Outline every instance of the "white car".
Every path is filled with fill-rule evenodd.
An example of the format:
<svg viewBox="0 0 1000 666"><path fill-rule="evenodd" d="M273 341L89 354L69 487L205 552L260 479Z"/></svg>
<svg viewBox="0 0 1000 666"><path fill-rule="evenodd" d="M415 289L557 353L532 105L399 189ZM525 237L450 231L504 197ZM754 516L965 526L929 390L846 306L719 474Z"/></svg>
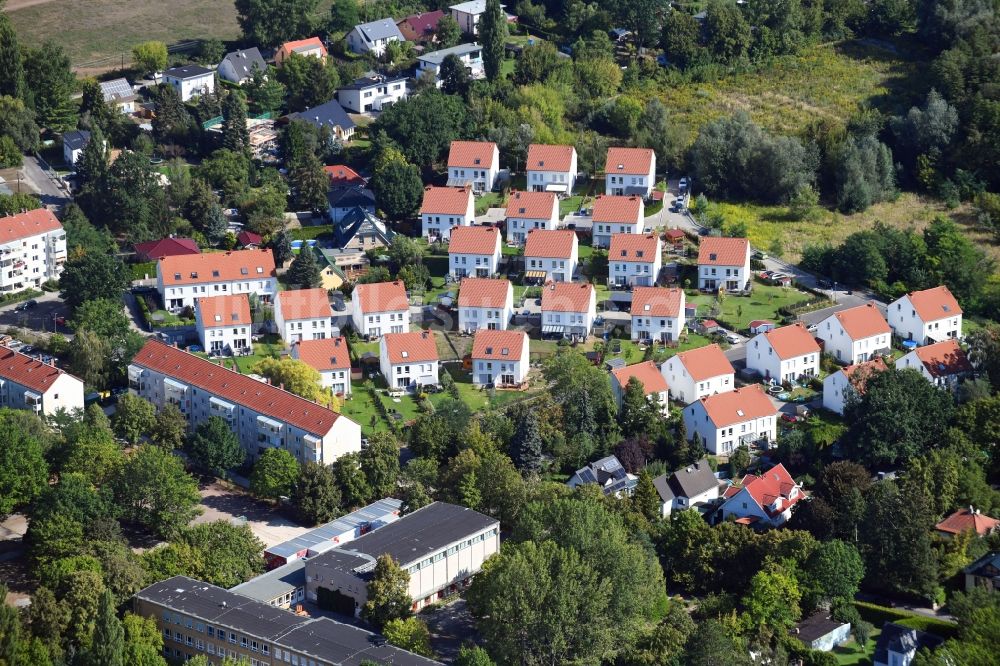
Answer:
<svg viewBox="0 0 1000 666"><path fill-rule="evenodd" d="M683 192L688 188L689 182L688 184L688 179L685 177L680 179L679 184L679 189L682 193Z"/></svg>

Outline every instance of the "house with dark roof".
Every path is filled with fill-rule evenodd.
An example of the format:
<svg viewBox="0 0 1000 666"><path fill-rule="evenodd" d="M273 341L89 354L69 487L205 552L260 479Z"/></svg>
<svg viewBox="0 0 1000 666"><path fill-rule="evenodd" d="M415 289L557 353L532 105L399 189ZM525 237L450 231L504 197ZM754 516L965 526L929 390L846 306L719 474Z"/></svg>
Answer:
<svg viewBox="0 0 1000 666"><path fill-rule="evenodd" d="M267 73L267 65L257 47L252 47L247 49L242 49L228 53L221 61L217 70L220 78L227 81L240 85L252 78L255 72Z"/></svg>
<svg viewBox="0 0 1000 666"><path fill-rule="evenodd" d="M638 477L627 472L615 455L611 455L593 462L576 471L566 484L571 488L586 484L598 484L605 496L624 497L632 496L638 481Z"/></svg>
<svg viewBox="0 0 1000 666"><path fill-rule="evenodd" d="M833 619L828 610L819 609L795 625L790 633L808 648L825 652L830 652L837 646L845 642L850 638L851 624Z"/></svg>
<svg viewBox="0 0 1000 666"><path fill-rule="evenodd" d="M661 515L667 518L673 511L686 510L692 508L708 510L713 509L720 495L720 484L706 458L668 475L664 474L653 479L653 483L661 500Z"/></svg>
<svg viewBox="0 0 1000 666"><path fill-rule="evenodd" d="M358 54L370 53L378 57L383 55L389 43L406 41L404 37L397 26L395 21L390 17L356 25L346 37L347 45L351 52Z"/></svg>
<svg viewBox="0 0 1000 666"><path fill-rule="evenodd" d="M342 222L347 215L356 209L360 209L366 213L374 215L376 211L375 195L372 190L363 185L351 185L346 187L332 186L328 191L327 197L328 205L327 213L334 225Z"/></svg>
<svg viewBox="0 0 1000 666"><path fill-rule="evenodd" d="M288 120L300 120L320 129L328 129L333 137L342 141L351 140L357 126L344 109L335 98L325 103L287 116Z"/></svg>
<svg viewBox="0 0 1000 666"><path fill-rule="evenodd" d="M891 622L886 622L877 640L873 657L873 666L909 666L913 661L918 651L922 649L933 649L942 644L945 640L936 635L907 627Z"/></svg>
<svg viewBox="0 0 1000 666"><path fill-rule="evenodd" d="M436 86L440 88L443 82L440 78L440 69L445 59L453 55L464 65L471 79L477 80L485 77L484 61L482 55L482 47L478 44L463 44L418 55L418 64L413 77L418 80L427 80L434 81Z"/></svg>
<svg viewBox="0 0 1000 666"><path fill-rule="evenodd" d="M256 249L262 246L263 242L263 237L259 234L245 230L238 232L236 238L238 247L242 249Z"/></svg>
<svg viewBox="0 0 1000 666"><path fill-rule="evenodd" d="M778 527L786 523L790 518L794 507L807 496L781 463L758 475L746 475L727 489L723 496L725 501L720 509L722 520L733 519L738 523L759 527Z"/></svg>
<svg viewBox="0 0 1000 666"><path fill-rule="evenodd" d="M28 410L40 416L52 416L61 410L70 413L77 409L84 409L84 383L76 377L56 367L53 362L47 363L0 345L0 407Z"/></svg>
<svg viewBox="0 0 1000 666"><path fill-rule="evenodd" d="M396 234L386 224L370 210L359 207L355 207L346 213L334 227L334 244L337 249L344 250L357 250L364 251L389 247Z"/></svg>
<svg viewBox="0 0 1000 666"><path fill-rule="evenodd" d="M136 262L147 262L156 261L163 257L188 255L201 253L200 249L195 241L189 238L169 237L135 244Z"/></svg>
<svg viewBox="0 0 1000 666"><path fill-rule="evenodd" d="M206 94L215 93L215 72L199 65L192 64L165 70L163 74L163 83L172 87L176 90L182 102L186 102L195 97Z"/></svg>
<svg viewBox="0 0 1000 666"><path fill-rule="evenodd" d="M443 18L445 13L442 9L429 12L418 13L406 17L397 22L397 27L405 40L413 42L436 42L436 33L439 21Z"/></svg>
<svg viewBox="0 0 1000 666"><path fill-rule="evenodd" d="M131 114L135 112L135 103L137 96L128 80L123 77L107 81L100 82L99 84L105 103L113 108L117 108L121 114Z"/></svg>
<svg viewBox="0 0 1000 666"><path fill-rule="evenodd" d="M356 113L365 113L378 112L408 97L409 91L408 77L400 75L391 76L374 73L362 77L337 90L337 101L348 111Z"/></svg>
<svg viewBox="0 0 1000 666"><path fill-rule="evenodd" d="M75 166L76 161L80 158L84 149L89 142L92 134L86 130L73 130L64 133L62 137L63 145L63 158L66 165L71 167Z"/></svg>
<svg viewBox="0 0 1000 666"><path fill-rule="evenodd" d="M965 591L970 591L975 588L984 588L1000 592L1000 552L993 552L987 553L974 562L963 569L965 580Z"/></svg>

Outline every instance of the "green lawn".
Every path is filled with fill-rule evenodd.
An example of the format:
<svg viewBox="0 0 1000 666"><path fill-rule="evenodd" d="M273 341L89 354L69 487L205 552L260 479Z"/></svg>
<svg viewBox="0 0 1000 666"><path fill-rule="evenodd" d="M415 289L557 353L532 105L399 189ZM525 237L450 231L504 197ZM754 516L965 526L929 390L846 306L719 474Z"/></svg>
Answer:
<svg viewBox="0 0 1000 666"><path fill-rule="evenodd" d="M753 292L750 296L725 295L721 305L721 313L717 315L720 319L737 324L740 329L746 329L751 321L761 319L779 322L780 318L777 312L779 308L800 303L809 299L810 295L796 289L754 283ZM698 304L698 317L711 317L712 308L716 305L716 297L711 294L706 294L693 290L687 290L687 304Z"/></svg>
<svg viewBox="0 0 1000 666"><path fill-rule="evenodd" d="M842 666L862 666L869 665L873 662L870 657L874 652L876 641L881 632L880 628L876 628L873 632L866 645L863 651L854 639L834 648L832 652L838 663Z"/></svg>
<svg viewBox="0 0 1000 666"><path fill-rule="evenodd" d="M289 229L289 235L292 240L312 240L328 236L332 238L333 234L333 230L332 225L316 225Z"/></svg>
<svg viewBox="0 0 1000 666"><path fill-rule="evenodd" d="M559 216L561 218L569 214L577 212L583 204L584 200L584 196L580 195L574 195L560 200L559 205Z"/></svg>
<svg viewBox="0 0 1000 666"><path fill-rule="evenodd" d="M379 354L379 341L367 342L359 339L358 341L349 343L349 346L352 360L355 362L360 359L365 352L371 352L377 357Z"/></svg>
<svg viewBox="0 0 1000 666"><path fill-rule="evenodd" d="M658 364L679 353L711 344L716 341L698 334L689 333L677 347L668 348L661 345L656 345L651 360ZM640 362L644 359L645 352L639 348L638 344L631 341L622 339L609 342L609 344L615 343L620 344L621 352L617 354L607 354L605 360L618 356L625 360L628 365ZM719 343L724 349L728 346L724 343Z"/></svg>
<svg viewBox="0 0 1000 666"><path fill-rule="evenodd" d="M142 280L148 278L155 278L157 274L156 267L156 261L151 262L147 262L132 264L131 263L130 268L133 280Z"/></svg>
<svg viewBox="0 0 1000 666"><path fill-rule="evenodd" d="M260 342L255 342L253 346L254 354L246 356L231 357L223 359L223 365L229 369L234 369L243 374L249 374L253 372L253 367L260 361L266 358L280 358L285 350L284 344L278 335L264 335ZM209 358L207 353L197 351L196 355L205 358Z"/></svg>
<svg viewBox="0 0 1000 666"><path fill-rule="evenodd" d="M150 313L150 323L156 327L173 326L181 326L194 324L193 320L184 319L166 310L157 310Z"/></svg>
<svg viewBox="0 0 1000 666"><path fill-rule="evenodd" d="M488 192L476 198L475 205L475 211L477 215L482 215L490 208L504 207L504 198L502 193L496 192Z"/></svg>

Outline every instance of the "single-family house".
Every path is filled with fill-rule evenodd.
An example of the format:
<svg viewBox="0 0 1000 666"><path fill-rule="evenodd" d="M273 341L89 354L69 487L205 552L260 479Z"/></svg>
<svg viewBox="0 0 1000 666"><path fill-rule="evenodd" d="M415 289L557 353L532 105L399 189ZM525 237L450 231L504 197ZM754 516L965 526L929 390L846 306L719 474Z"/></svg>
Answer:
<svg viewBox="0 0 1000 666"><path fill-rule="evenodd" d="M715 504L719 498L720 482L716 477L707 459L703 458L697 462L687 466L669 475L665 474L653 479L653 484L657 491L661 504L661 516L666 518L674 511L710 506Z"/></svg>
<svg viewBox="0 0 1000 666"><path fill-rule="evenodd" d="M572 280L576 272L578 263L578 240L574 230L555 230L535 229L529 231L526 239L524 251L525 273L526 279L544 283L549 281L568 282Z"/></svg>
<svg viewBox="0 0 1000 666"><path fill-rule="evenodd" d="M494 187L499 169L499 152L496 144L492 142L474 141L457 141L451 141L448 160L448 177L447 186L452 187L463 187L471 185L473 192L477 193L490 192Z"/></svg>
<svg viewBox="0 0 1000 666"><path fill-rule="evenodd" d="M187 307L194 307L196 299L212 296L235 294L254 294L261 302L270 303L279 290L273 254L270 249L257 249L205 254L171 256L160 259L157 264L157 290L166 309L177 310Z"/></svg>
<svg viewBox="0 0 1000 666"><path fill-rule="evenodd" d="M981 511L969 506L958 510L947 516L941 521L935 525L935 530L941 537L949 539L968 531L974 532L976 537L984 537L1000 530L1000 521L982 513Z"/></svg>
<svg viewBox="0 0 1000 666"><path fill-rule="evenodd" d="M442 9L429 12L418 13L406 17L397 22L397 27L406 41L415 42L436 42L436 33L439 21L446 15Z"/></svg>
<svg viewBox="0 0 1000 666"><path fill-rule="evenodd" d="M445 59L452 55L456 56L465 67L471 79L476 80L482 79L486 76L482 54L482 47L478 44L464 44L419 55L414 77L417 80L427 80L434 81L436 86L440 88L443 82L440 76L440 69Z"/></svg>
<svg viewBox="0 0 1000 666"><path fill-rule="evenodd" d="M566 484L571 488L587 484L598 484L605 496L624 497L630 497L633 493L638 482L638 477L626 471L616 456L611 455L591 463L577 471Z"/></svg>
<svg viewBox="0 0 1000 666"><path fill-rule="evenodd" d="M963 569L965 580L965 591L970 592L976 588L984 588L996 592L1000 592L1000 552L994 551L985 554L974 562Z"/></svg>
<svg viewBox="0 0 1000 666"><path fill-rule="evenodd" d="M327 195L328 206L327 213L334 225L342 222L346 217L357 209L365 213L373 215L377 212L374 191L362 185L351 185L349 186L331 186Z"/></svg>
<svg viewBox="0 0 1000 666"><path fill-rule="evenodd" d="M367 187L367 180L356 171L348 166L340 164L323 167L325 173L328 175L330 187L334 189L341 189L353 187Z"/></svg>
<svg viewBox="0 0 1000 666"><path fill-rule="evenodd" d="M378 57L384 55L387 45L392 42L402 42L406 40L392 18L385 18L356 25L347 36L347 45L351 52L358 54L370 53Z"/></svg>
<svg viewBox="0 0 1000 666"><path fill-rule="evenodd" d="M98 83L105 102L110 108L117 109L119 113L130 115L136 111L136 101L138 97L134 92L132 87L126 78L124 77Z"/></svg>
<svg viewBox="0 0 1000 666"><path fill-rule="evenodd" d="M267 65L260 51L257 47L246 48L227 53L220 63L217 69L220 79L241 85L252 78L256 72L267 74Z"/></svg>
<svg viewBox="0 0 1000 666"><path fill-rule="evenodd" d="M84 149L89 142L92 134L86 130L72 130L64 133L62 137L63 145L63 160L67 166L73 167L82 154Z"/></svg>
<svg viewBox="0 0 1000 666"><path fill-rule="evenodd" d="M459 331L474 332L482 329L489 330L506 330L513 315L513 291L511 283L505 279L495 279L467 277L460 282L458 298Z"/></svg>
<svg viewBox="0 0 1000 666"><path fill-rule="evenodd" d="M972 373L973 368L965 352L961 347L956 339L949 340L918 347L897 360L895 365L897 369L913 368L917 370L933 384L940 387L954 390L960 381Z"/></svg>
<svg viewBox="0 0 1000 666"><path fill-rule="evenodd" d="M377 338L387 333L404 333L409 331L410 318L409 305L405 286L401 280L392 282L361 284L355 286L352 296L353 305L352 320L354 328L358 335L364 338Z"/></svg>
<svg viewBox="0 0 1000 666"><path fill-rule="evenodd" d="M480 386L517 387L526 381L530 364L529 343L528 335L523 331L499 330L489 330L484 328L476 331L471 354L472 374L473 384Z"/></svg>
<svg viewBox="0 0 1000 666"><path fill-rule="evenodd" d="M752 336L772 330L776 327L773 321L767 320L752 320L749 325L749 331Z"/></svg>
<svg viewBox="0 0 1000 666"><path fill-rule="evenodd" d="M852 365L862 363L890 351L891 345L891 330L884 317L872 302L836 312L818 324L815 336L824 342L823 351L833 357L841 364Z"/></svg>
<svg viewBox="0 0 1000 666"><path fill-rule="evenodd" d="M942 644L945 640L936 635L890 622L885 622L877 639L873 656L873 666L910 666L919 650L923 649L932 650Z"/></svg>
<svg viewBox="0 0 1000 666"><path fill-rule="evenodd" d="M611 237L616 234L642 234L644 221L644 206L642 198L636 195L626 196L603 195L597 197L593 204L592 218L593 228L593 247L607 248L610 244Z"/></svg>
<svg viewBox="0 0 1000 666"><path fill-rule="evenodd" d="M241 230L236 236L237 246L242 249L259 249L263 244L263 237L259 234L245 230Z"/></svg>
<svg viewBox="0 0 1000 666"><path fill-rule="evenodd" d="M747 353L746 358L747 368L756 372L765 379L772 379L779 383L790 382L802 377L812 377L817 375L819 371L820 348L813 336L801 322L778 328L757 335L746 344Z"/></svg>
<svg viewBox="0 0 1000 666"><path fill-rule="evenodd" d="M549 192L537 192L514 191L509 194L506 212L506 239L509 244L523 245L530 231L536 229L556 230L558 226L559 220L559 206L556 194Z"/></svg>
<svg viewBox="0 0 1000 666"><path fill-rule="evenodd" d="M850 638L851 624L834 619L827 609L818 609L795 625L791 634L810 649L826 652L830 652L837 646L845 642Z"/></svg>
<svg viewBox="0 0 1000 666"><path fill-rule="evenodd" d="M409 92L408 77L399 75L390 76L379 74L371 74L355 80L337 91L337 99L341 106L348 111L356 113L367 113L380 111L399 101L406 99Z"/></svg>
<svg viewBox="0 0 1000 666"><path fill-rule="evenodd" d="M838 414L843 415L847 405L853 396L858 396L864 393L866 383L874 374L889 369L884 360L880 356L873 359L859 364L851 365L841 368L827 376L823 381L823 407Z"/></svg>
<svg viewBox="0 0 1000 666"><path fill-rule="evenodd" d="M716 394L734 390L734 368L717 343L676 354L662 364L661 371L669 385L670 395L673 399L685 404Z"/></svg>
<svg viewBox="0 0 1000 666"><path fill-rule="evenodd" d="M441 187L427 186L424 191L422 204L419 212L422 223L422 235L432 241L448 241L452 227L468 227L475 222L475 200L470 187Z"/></svg>
<svg viewBox="0 0 1000 666"><path fill-rule="evenodd" d="M528 190L536 192L550 192L566 195L572 194L578 170L577 152L574 146L560 145L530 144L528 150L526 165L526 186Z"/></svg>
<svg viewBox="0 0 1000 666"><path fill-rule="evenodd" d="M608 254L609 272L609 284L610 288L650 287L656 285L662 266L662 242L657 234L639 234L623 233L612 235Z"/></svg>
<svg viewBox="0 0 1000 666"><path fill-rule="evenodd" d="M380 340L380 369L389 387L395 389L405 389L439 384L439 358L434 332L427 330L422 330L402 333L385 333Z"/></svg>
<svg viewBox="0 0 1000 666"><path fill-rule="evenodd" d="M608 149L605 168L606 180L605 194L619 196L638 195L645 199L651 198L655 182L656 157L653 150L644 148L612 147Z"/></svg>
<svg viewBox="0 0 1000 666"><path fill-rule="evenodd" d="M395 234L386 224L371 211L360 207L355 207L346 213L334 226L334 247L345 252L365 252L371 250L390 247Z"/></svg>
<svg viewBox="0 0 1000 666"><path fill-rule="evenodd" d="M336 99L332 99L326 103L298 112L287 115L290 120L300 120L309 124L318 129L328 129L334 138L341 141L349 141L355 132L356 125Z"/></svg>
<svg viewBox="0 0 1000 666"><path fill-rule="evenodd" d="M685 292L679 288L645 287L635 287L632 293L631 314L631 339L637 341L667 343L677 341L685 325Z"/></svg>
<svg viewBox="0 0 1000 666"><path fill-rule="evenodd" d="M499 273L499 265L502 255L500 232L498 228L487 226L460 226L452 229L449 234L449 273L458 278L469 276L476 277L491 277Z"/></svg>
<svg viewBox="0 0 1000 666"><path fill-rule="evenodd" d="M274 320L279 334L284 342L289 345L301 341L324 339L332 334L332 322L333 312L327 291L321 288L312 288L308 289L294 289L279 292L275 299L274 312ZM305 247L302 251L309 251Z"/></svg>
<svg viewBox="0 0 1000 666"><path fill-rule="evenodd" d="M155 261L163 257L198 254L202 253L194 239L174 237L173 236L156 240L136 243L134 247L137 262L150 262Z"/></svg>
<svg viewBox="0 0 1000 666"><path fill-rule="evenodd" d="M612 370L610 374L611 386L619 411L622 407L622 402L625 392L630 380L634 378L641 383L646 398L660 407L660 411L665 415L669 414L668 391L668 386L659 369L653 361L645 361Z"/></svg>
<svg viewBox="0 0 1000 666"><path fill-rule="evenodd" d="M292 344L290 353L291 358L302 361L319 372L321 379L321 386L329 389L335 394L347 396L351 394L351 365L350 356L346 340L343 336L326 338L317 338L309 340L302 340Z"/></svg>
<svg viewBox="0 0 1000 666"><path fill-rule="evenodd" d="M752 277L750 271L750 245L748 240L743 238L705 237L700 240L698 259L698 288L702 290L715 291L722 289L731 292L749 290Z"/></svg>
<svg viewBox="0 0 1000 666"><path fill-rule="evenodd" d="M305 57L313 57L325 61L328 55L327 49L319 37L312 37L304 39L291 41L281 44L275 52L274 59L276 65L280 67L293 53Z"/></svg>
<svg viewBox="0 0 1000 666"><path fill-rule="evenodd" d="M543 286L541 311L542 335L557 335L565 338L584 339L590 335L596 316L596 292L592 284L586 283L554 282Z"/></svg>
<svg viewBox="0 0 1000 666"><path fill-rule="evenodd" d="M703 397L693 402L684 409L683 416L688 437L714 455L727 454L744 445L750 447L759 443L766 447L776 439L778 411L758 383L743 388Z"/></svg>
<svg viewBox="0 0 1000 666"><path fill-rule="evenodd" d="M84 409L85 383L76 377L50 364L10 349L0 346L0 407L12 409L21 409L31 411L40 416L55 416L60 410L68 413Z"/></svg>
<svg viewBox="0 0 1000 666"><path fill-rule="evenodd" d="M738 482L728 488L724 494L725 501L720 510L723 521L733 516L738 523L763 527L779 527L789 520L796 504L808 496L789 474L781 463L758 475L746 475Z"/></svg>
<svg viewBox="0 0 1000 666"><path fill-rule="evenodd" d="M943 286L912 292L901 297L889 305L887 312L889 326L897 338L916 341L920 345L962 337L962 320L963 312L957 301L948 288Z"/></svg>
<svg viewBox="0 0 1000 666"><path fill-rule="evenodd" d="M215 71L193 64L169 69L163 72L163 82L176 90L182 102L186 102L195 97L215 93Z"/></svg>
<svg viewBox="0 0 1000 666"><path fill-rule="evenodd" d="M198 298L195 303L196 328L202 348L212 355L250 353L252 349L252 320L249 299L246 293Z"/></svg>
<svg viewBox="0 0 1000 666"><path fill-rule="evenodd" d="M478 35L478 30L479 22L486 9L486 0L468 0L468 1L453 5L449 7L449 12L459 25L463 32L469 35Z"/></svg>

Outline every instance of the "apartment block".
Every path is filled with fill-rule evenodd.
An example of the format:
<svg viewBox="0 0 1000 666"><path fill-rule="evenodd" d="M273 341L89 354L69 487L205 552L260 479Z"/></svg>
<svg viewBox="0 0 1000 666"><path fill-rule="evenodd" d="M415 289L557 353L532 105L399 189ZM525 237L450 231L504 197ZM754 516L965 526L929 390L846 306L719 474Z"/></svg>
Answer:
<svg viewBox="0 0 1000 666"><path fill-rule="evenodd" d="M254 295L263 302L271 302L278 291L278 286L274 259L270 248L227 252L163 257L157 262L157 288L165 309L176 310L194 306L196 299L211 296L238 294Z"/></svg>
<svg viewBox="0 0 1000 666"><path fill-rule="evenodd" d="M66 235L59 220L47 209L37 209L12 215L0 217L0 293L5 295L40 287L45 281L58 279L67 256Z"/></svg>
<svg viewBox="0 0 1000 666"><path fill-rule="evenodd" d="M51 416L62 410L69 412L84 408L84 385L83 381L53 366L4 347L0 347L0 407L29 410L41 416Z"/></svg>

